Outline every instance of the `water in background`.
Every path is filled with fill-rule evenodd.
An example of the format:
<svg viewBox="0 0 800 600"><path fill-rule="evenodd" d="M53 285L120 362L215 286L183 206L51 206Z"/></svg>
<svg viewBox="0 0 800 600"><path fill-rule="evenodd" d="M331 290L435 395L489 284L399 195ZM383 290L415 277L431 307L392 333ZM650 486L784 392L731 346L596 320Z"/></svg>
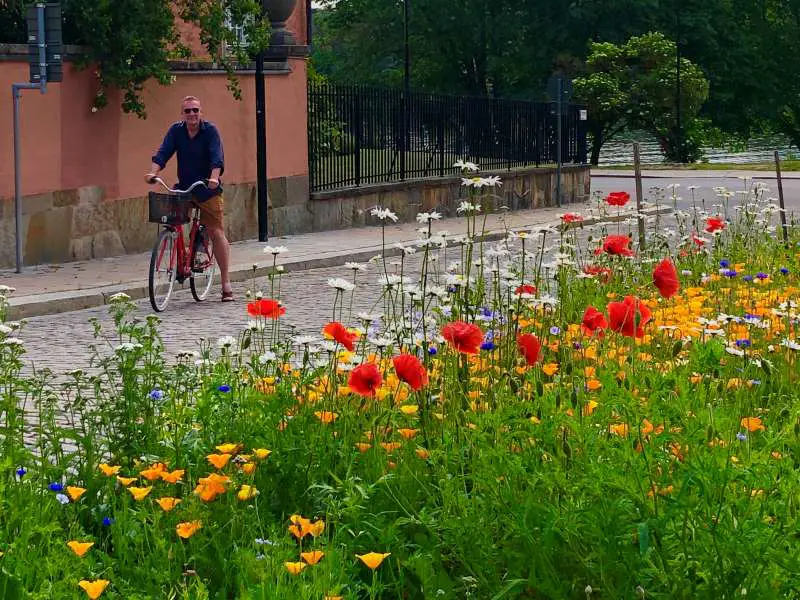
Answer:
<svg viewBox="0 0 800 600"><path fill-rule="evenodd" d="M792 146L788 139L781 135L753 137L749 142L746 150L740 151L733 151L729 148L704 148L705 160L710 163L742 163L766 162L774 160L773 152L777 149L783 159L798 158L800 153L796 147ZM624 165L633 164L633 142L639 142L641 159L643 164L656 164L665 162L657 141L646 133L638 132L622 134L603 145L599 160L599 166Z"/></svg>

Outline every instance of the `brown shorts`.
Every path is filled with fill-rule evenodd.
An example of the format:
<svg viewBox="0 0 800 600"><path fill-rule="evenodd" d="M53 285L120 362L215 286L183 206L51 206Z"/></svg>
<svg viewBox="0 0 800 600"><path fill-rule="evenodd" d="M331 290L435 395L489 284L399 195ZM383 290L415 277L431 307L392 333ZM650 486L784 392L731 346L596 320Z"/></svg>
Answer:
<svg viewBox="0 0 800 600"><path fill-rule="evenodd" d="M222 195L217 195L212 197L204 202L197 202L200 212L200 223L207 226L209 228L224 229L224 201Z"/></svg>

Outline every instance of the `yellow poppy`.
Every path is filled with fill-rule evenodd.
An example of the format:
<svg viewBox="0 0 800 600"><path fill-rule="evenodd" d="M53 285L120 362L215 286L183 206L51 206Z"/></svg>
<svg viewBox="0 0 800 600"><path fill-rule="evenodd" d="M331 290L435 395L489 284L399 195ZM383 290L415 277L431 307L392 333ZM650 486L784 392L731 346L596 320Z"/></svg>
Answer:
<svg viewBox="0 0 800 600"><path fill-rule="evenodd" d="M99 468L104 475L108 477L114 476L118 473L122 466L116 465L118 466L112 466L105 463L100 463Z"/></svg>
<svg viewBox="0 0 800 600"><path fill-rule="evenodd" d="M546 375L551 376L558 372L559 368L559 364L550 362L552 363L547 363L542 366L542 370Z"/></svg>
<svg viewBox="0 0 800 600"><path fill-rule="evenodd" d="M426 449L422 448L417 448L415 451L416 455L421 459L426 460L428 459L430 455L429 453Z"/></svg>
<svg viewBox="0 0 800 600"><path fill-rule="evenodd" d="M380 444L384 449L387 453L391 453L401 447L401 444L397 442L384 442Z"/></svg>
<svg viewBox="0 0 800 600"><path fill-rule="evenodd" d="M83 557L94 544L94 542L80 542L75 540L67 542L67 546L79 557Z"/></svg>
<svg viewBox="0 0 800 600"><path fill-rule="evenodd" d="M325 556L324 552L316 550L317 551L303 552L300 555L303 561L310 565L315 565Z"/></svg>
<svg viewBox="0 0 800 600"><path fill-rule="evenodd" d="M174 484L180 482L186 470L179 469L171 472L163 471L160 474L161 479L166 482Z"/></svg>
<svg viewBox="0 0 800 600"><path fill-rule="evenodd" d="M242 470L246 475L252 475L255 471L257 467L258 466L254 463L247 463L241 466Z"/></svg>
<svg viewBox="0 0 800 600"><path fill-rule="evenodd" d="M596 391L596 390L601 388L602 384L599 380L595 379L591 379L586 382L586 386L588 390L592 391Z"/></svg>
<svg viewBox="0 0 800 600"><path fill-rule="evenodd" d="M241 444L226 443L221 445L217 445L216 448L220 453L227 454L234 454L241 450L242 446Z"/></svg>
<svg viewBox="0 0 800 600"><path fill-rule="evenodd" d="M202 526L201 522L197 520L193 521L179 523L176 527L176 531L178 535L182 538L187 539L194 535Z"/></svg>
<svg viewBox="0 0 800 600"><path fill-rule="evenodd" d="M97 600L109 584L109 580L101 579L91 581L87 580L81 580L78 585L85 591L90 600Z"/></svg>
<svg viewBox="0 0 800 600"><path fill-rule="evenodd" d="M127 488L132 495L135 501L140 501L144 499L152 490L152 486L144 487L138 487L132 486Z"/></svg>
<svg viewBox="0 0 800 600"><path fill-rule="evenodd" d="M293 575L299 575L307 566L307 564L303 562L284 562L285 566L288 572Z"/></svg>
<svg viewBox="0 0 800 600"><path fill-rule="evenodd" d="M225 467L232 456L233 455L226 453L221 454L210 454L206 457L209 463L219 470Z"/></svg>
<svg viewBox="0 0 800 600"><path fill-rule="evenodd" d="M315 415L323 424L327 424L331 423L337 419L339 415L337 413L329 411L315 411Z"/></svg>
<svg viewBox="0 0 800 600"><path fill-rule="evenodd" d="M372 447L371 444L360 442L361 443L356 443L355 446L359 451L359 452L363 453L367 451Z"/></svg>
<svg viewBox="0 0 800 600"><path fill-rule="evenodd" d="M741 419L741 426L748 430L750 432L755 432L761 430L765 430L762 420L758 417L746 417Z"/></svg>
<svg viewBox="0 0 800 600"><path fill-rule="evenodd" d="M163 497L156 500L156 501L162 509L163 511L168 512L175 508L181 501L181 499L172 497Z"/></svg>
<svg viewBox="0 0 800 600"><path fill-rule="evenodd" d="M377 569L384 560L386 558L392 554L390 553L381 553L372 552L362 555L356 554L356 557L360 559L366 566L373 570Z"/></svg>
<svg viewBox="0 0 800 600"><path fill-rule="evenodd" d="M79 500L82 495L86 492L85 488L74 486L67 486L66 489L67 493L72 501L75 502Z"/></svg>
<svg viewBox="0 0 800 600"><path fill-rule="evenodd" d="M418 410L418 406L414 405L402 405L401 407L400 405L400 410L403 414L408 415L413 415L417 414Z"/></svg>
<svg viewBox="0 0 800 600"><path fill-rule="evenodd" d="M269 457L269 456L272 452L273 451L263 448L258 448L253 451L253 452L257 459L262 460L264 460Z"/></svg>
<svg viewBox="0 0 800 600"><path fill-rule="evenodd" d="M136 478L131 477L131 478L119 476L117 476L117 480L122 486L126 487L130 485L137 480L136 479Z"/></svg>
<svg viewBox="0 0 800 600"><path fill-rule="evenodd" d="M609 431L613 434L622 437L627 437L629 430L628 424L623 423L613 424L609 426Z"/></svg>
<svg viewBox="0 0 800 600"><path fill-rule="evenodd" d="M241 487L237 494L238 499L242 501L250 500L259 494L259 492L255 486L251 486L246 484L241 486Z"/></svg>

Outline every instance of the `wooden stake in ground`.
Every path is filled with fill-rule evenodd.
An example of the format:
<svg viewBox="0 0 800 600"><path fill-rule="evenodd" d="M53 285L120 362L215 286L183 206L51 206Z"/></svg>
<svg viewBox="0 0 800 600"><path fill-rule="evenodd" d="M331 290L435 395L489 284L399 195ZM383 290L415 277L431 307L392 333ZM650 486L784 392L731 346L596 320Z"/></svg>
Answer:
<svg viewBox="0 0 800 600"><path fill-rule="evenodd" d="M776 170L778 187L779 199L780 214L782 230L783 234L784 244L788 246L788 233L782 181L779 151L775 150L774 155Z"/></svg>
<svg viewBox="0 0 800 600"><path fill-rule="evenodd" d="M644 250L646 245L645 234L645 224L644 217L642 213L642 181L640 159L640 147L638 142L633 143L634 157L635 175L637 216L639 239L639 246L640 250Z"/></svg>

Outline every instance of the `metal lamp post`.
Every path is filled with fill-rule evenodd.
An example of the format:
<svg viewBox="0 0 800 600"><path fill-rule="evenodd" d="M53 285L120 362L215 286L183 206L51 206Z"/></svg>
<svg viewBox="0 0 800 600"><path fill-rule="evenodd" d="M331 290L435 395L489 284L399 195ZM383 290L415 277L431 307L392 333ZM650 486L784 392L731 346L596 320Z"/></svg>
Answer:
<svg viewBox="0 0 800 600"><path fill-rule="evenodd" d="M257 196L259 241L268 241L268 205L267 145L266 130L266 95L264 69L265 61L271 65L284 66L288 60L289 46L296 44L293 35L286 28L286 20L290 17L296 6L296 0L262 0L262 11L270 19L271 33L268 50L259 52L255 60L255 87L257 154Z"/></svg>

